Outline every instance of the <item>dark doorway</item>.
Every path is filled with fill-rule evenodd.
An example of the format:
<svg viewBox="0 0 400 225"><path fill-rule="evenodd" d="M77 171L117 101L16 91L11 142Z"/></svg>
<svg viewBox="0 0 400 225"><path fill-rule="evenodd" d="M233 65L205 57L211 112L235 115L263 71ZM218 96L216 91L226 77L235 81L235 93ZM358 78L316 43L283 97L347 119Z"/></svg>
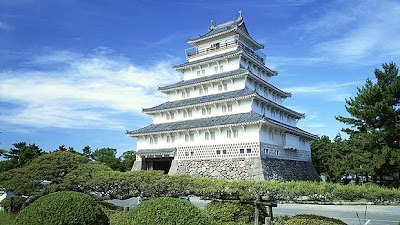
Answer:
<svg viewBox="0 0 400 225"><path fill-rule="evenodd" d="M146 165L146 170L159 170L164 171L165 174L169 174L168 173L170 169L173 158L157 158L147 159L147 158L145 159Z"/></svg>

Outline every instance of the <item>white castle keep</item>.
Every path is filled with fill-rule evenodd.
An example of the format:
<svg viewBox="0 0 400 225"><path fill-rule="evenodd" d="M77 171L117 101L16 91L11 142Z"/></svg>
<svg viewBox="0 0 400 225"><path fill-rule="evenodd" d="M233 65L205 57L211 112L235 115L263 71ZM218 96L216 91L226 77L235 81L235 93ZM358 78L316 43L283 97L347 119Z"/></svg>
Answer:
<svg viewBox="0 0 400 225"><path fill-rule="evenodd" d="M211 24L208 32L188 41L193 47L186 50L187 62L172 67L183 74L184 80L158 89L163 93L169 96L169 101L155 107L143 109L144 113L152 116L153 124L125 133L129 136L137 138L137 157L132 170L163 170L169 174L188 174L199 177L213 177L246 180L314 180L319 178L311 162L310 142L318 137L295 126L298 120L306 116L282 105L283 101L292 95L274 86L268 81L278 73L265 66L265 56L255 52L265 47L250 36L240 12L239 16L236 20L218 25Z"/></svg>

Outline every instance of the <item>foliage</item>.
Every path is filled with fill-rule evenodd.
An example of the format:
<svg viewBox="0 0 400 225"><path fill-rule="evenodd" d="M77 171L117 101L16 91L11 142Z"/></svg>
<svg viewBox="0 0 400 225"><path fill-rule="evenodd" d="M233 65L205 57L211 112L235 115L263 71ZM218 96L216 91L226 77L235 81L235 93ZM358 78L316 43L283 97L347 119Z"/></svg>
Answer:
<svg viewBox="0 0 400 225"><path fill-rule="evenodd" d="M121 162L122 166L121 165L122 170L120 171L130 171L132 168L133 164L136 159L136 152L132 150L128 150L130 151L125 151L119 158Z"/></svg>
<svg viewBox="0 0 400 225"><path fill-rule="evenodd" d="M4 161L0 161L0 173L6 171L16 168L16 165L10 160L2 160Z"/></svg>
<svg viewBox="0 0 400 225"><path fill-rule="evenodd" d="M228 202L212 201L205 206L204 211L206 213L215 219L218 224L222 224L226 225L231 224L254 224L254 219L255 209L254 205L247 204L238 202ZM267 215L266 208L264 207L259 207L259 221L263 221Z"/></svg>
<svg viewBox="0 0 400 225"><path fill-rule="evenodd" d="M8 213L4 211L0 211L0 225L7 225L14 224L14 222L16 218L17 214L11 213L12 214L8 214Z"/></svg>
<svg viewBox="0 0 400 225"><path fill-rule="evenodd" d="M25 202L26 202L27 198L20 196L15 196L11 197L8 197L4 199L0 202L0 206L4 208L5 211L8 212L11 206L11 211L12 213L16 213L20 211ZM12 206L11 204L12 201Z"/></svg>
<svg viewBox="0 0 400 225"><path fill-rule="evenodd" d="M20 143L15 143L13 144L14 148L12 148L8 151L2 152L2 156L3 156L11 162L14 166L14 168L21 167L28 163L29 162L33 159L39 156L44 154L43 150L38 147L37 145L33 144L31 144L27 145L26 142L18 142Z"/></svg>
<svg viewBox="0 0 400 225"><path fill-rule="evenodd" d="M83 156L73 153L65 151L57 151L52 153L43 155L35 159L27 165L21 168L14 169L0 173L0 186L5 188L8 191L12 191L19 195L33 195L44 191L45 186L40 183L44 180L52 181L55 184L61 183L63 178L71 171L77 168L81 164L89 162L89 159Z"/></svg>
<svg viewBox="0 0 400 225"><path fill-rule="evenodd" d="M76 192L66 191L68 192L57 192L41 197L22 210L16 219L15 225L21 225L25 224L34 225L73 224L100 225L109 224L109 219L98 204L88 195Z"/></svg>
<svg viewBox="0 0 400 225"><path fill-rule="evenodd" d="M329 225L345 225L347 224L338 219L326 217L318 215L308 214L300 214L292 217L282 216L284 217L278 217L273 220L273 224L276 225L301 225L305 224L310 225L322 225L320 224Z"/></svg>
<svg viewBox="0 0 400 225"><path fill-rule="evenodd" d="M398 73L398 68L394 62L382 65L383 71L376 69L374 71L377 82L373 83L370 79L366 79L366 84L362 87L357 89L357 95L353 98L346 99L346 109L351 117L338 116L336 119L351 127L342 130L348 133L353 141L350 145L355 146L350 150L356 150L361 148L362 151L355 152L349 151L355 163L358 167L365 168L365 172L361 168L361 173L379 176L382 180L383 175L391 176L399 180L400 178L400 81L400 77ZM356 157L362 152L364 154L360 157Z"/></svg>
<svg viewBox="0 0 400 225"><path fill-rule="evenodd" d="M269 181L235 181L222 179L202 178L197 178L186 175L171 175L163 174L163 171L136 171L128 172L110 171L108 167L108 170L100 171L98 170L82 177L73 175L75 171L66 177L63 190L75 190L76 186L67 184L79 184L79 190L88 193L95 193L97 197L101 199L114 198L124 199L139 195L143 192L149 193L152 197L169 196L175 196L191 194L205 198L212 199L253 200L257 194L261 195L264 199L272 201L301 201L305 196L307 200L316 201L356 201L362 199L377 203L400 202L400 189L388 188L372 185L359 186L353 185L346 185L331 183L304 181L291 181L287 182ZM77 171L76 174L85 174Z"/></svg>
<svg viewBox="0 0 400 225"><path fill-rule="evenodd" d="M163 197L159 198L153 198L149 200L143 202L133 209L128 214L118 221L119 225L151 224L166 224L164 225L173 224L183 224L181 225L190 224L199 224L197 225L206 224L204 225L212 224L216 224L213 220L205 214L197 207L190 203L176 198Z"/></svg>

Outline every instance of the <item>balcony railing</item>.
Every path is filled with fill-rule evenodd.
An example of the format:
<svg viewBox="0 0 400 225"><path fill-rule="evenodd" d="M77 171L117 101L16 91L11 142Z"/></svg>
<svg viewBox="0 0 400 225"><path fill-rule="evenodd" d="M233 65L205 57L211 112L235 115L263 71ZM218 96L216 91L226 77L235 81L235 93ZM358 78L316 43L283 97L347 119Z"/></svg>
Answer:
<svg viewBox="0 0 400 225"><path fill-rule="evenodd" d="M217 44L219 45L214 45L208 48L199 49L195 47L190 48L185 50L187 59L191 59L194 58L208 54L217 52L225 50L230 48L234 48L237 47L242 49L248 54L254 58L262 63L265 63L265 55L258 53L255 52L236 39L222 43Z"/></svg>

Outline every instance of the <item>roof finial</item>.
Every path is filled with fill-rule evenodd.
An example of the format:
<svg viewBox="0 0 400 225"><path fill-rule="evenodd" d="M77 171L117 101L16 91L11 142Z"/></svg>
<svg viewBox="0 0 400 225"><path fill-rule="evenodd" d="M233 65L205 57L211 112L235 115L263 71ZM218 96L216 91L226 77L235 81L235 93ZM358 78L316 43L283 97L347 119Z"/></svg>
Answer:
<svg viewBox="0 0 400 225"><path fill-rule="evenodd" d="M240 9L238 12L239 14L239 18L242 18L242 11Z"/></svg>
<svg viewBox="0 0 400 225"><path fill-rule="evenodd" d="M214 21L215 20L211 20L210 29L214 27L215 26Z"/></svg>

